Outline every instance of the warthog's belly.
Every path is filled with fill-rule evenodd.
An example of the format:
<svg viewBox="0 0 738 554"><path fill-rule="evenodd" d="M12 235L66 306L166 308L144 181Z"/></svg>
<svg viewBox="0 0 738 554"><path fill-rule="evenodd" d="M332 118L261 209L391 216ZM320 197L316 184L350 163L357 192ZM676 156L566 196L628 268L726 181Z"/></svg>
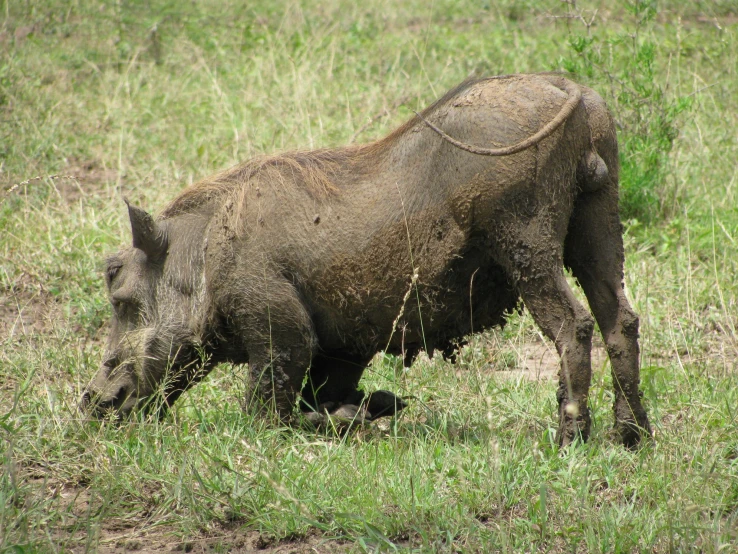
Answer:
<svg viewBox="0 0 738 554"><path fill-rule="evenodd" d="M449 345L469 334L504 322L504 313L512 311L517 304L518 296L503 269L492 261L487 237L467 237L450 215L427 216L399 222L379 233L364 249L336 257L329 267L311 279L306 292L319 342L322 348L333 351L341 350L359 355L370 355L381 349L395 353L421 350L448 349Z"/></svg>

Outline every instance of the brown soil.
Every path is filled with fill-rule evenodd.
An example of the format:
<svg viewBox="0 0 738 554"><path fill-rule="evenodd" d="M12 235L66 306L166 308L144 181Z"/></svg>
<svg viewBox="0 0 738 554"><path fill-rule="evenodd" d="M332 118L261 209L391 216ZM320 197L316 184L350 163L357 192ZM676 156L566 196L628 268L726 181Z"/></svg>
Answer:
<svg viewBox="0 0 738 554"><path fill-rule="evenodd" d="M346 541L337 541L318 536L310 536L297 539L275 542L256 531L222 528L208 534L202 533L184 539L167 526L142 526L125 530L116 530L104 528L100 531L100 538L96 549L89 550L86 543L86 537L81 536L77 539L79 546L69 545L69 552L80 553L94 551L100 554L121 554L134 552L139 554L184 553L201 554L219 552L227 552L233 554L243 554L257 552L268 554L291 554L314 553L323 554L347 552L350 548Z"/></svg>
<svg viewBox="0 0 738 554"><path fill-rule="evenodd" d="M734 25L738 23L738 14L734 13L729 13L719 16L711 16L702 14L695 17L695 21L702 24L712 25L721 30L725 27Z"/></svg>
<svg viewBox="0 0 738 554"><path fill-rule="evenodd" d="M26 271L21 267L21 274L15 281L12 287L0 290L0 342L10 339L40 334L48 334L53 327L54 323L64 320L61 307L53 296L40 285L30 269Z"/></svg>
<svg viewBox="0 0 738 554"><path fill-rule="evenodd" d="M165 517L149 518L136 515L108 518L99 526L94 524L88 528L87 523L90 513L100 510L99 498L94 498L86 486L62 484L41 476L45 471L38 474L31 474L27 482L38 487L37 495L55 498L57 511L64 514L57 530L52 532L65 552L80 553L95 552L101 554L113 554L136 553L140 554L185 553L208 554L218 552L241 554L256 552L268 554L291 554L314 553L321 554L342 553L351 550L351 543L322 536L316 533L279 541L253 530L246 529L238 524L224 524L212 523L211 529L198 531L188 536L183 536L182 531L167 523Z"/></svg>
<svg viewBox="0 0 738 554"><path fill-rule="evenodd" d="M61 179L57 183L57 187L62 196L69 202L73 202L93 192L98 192L107 186L111 186L115 185L118 177L117 171L111 168L106 167L103 163L97 160L88 160L70 159L68 163L68 167L65 171L66 175L71 178Z"/></svg>
<svg viewBox="0 0 738 554"><path fill-rule="evenodd" d="M0 263L6 263L19 270L18 276L10 286L0 290L0 343L10 339L50 333L55 322L64 321L61 307L53 296L45 289L45 279L37 274L32 263L11 252L10 257L0 257ZM84 198L89 194L98 193L106 187L114 185L117 178L117 171L105 167L100 161L92 160L69 159L67 167L60 174L44 177L40 176L28 178L17 182L5 175L0 180L0 201L4 200L7 194L20 193L25 187L40 186L53 186L56 195L69 204Z"/></svg>
<svg viewBox="0 0 738 554"><path fill-rule="evenodd" d="M100 554L121 554L134 552L141 554L183 553L204 554L219 552L227 552L233 554L243 554L257 552L268 554L291 554L314 553L320 554L341 553L350 550L350 542L333 540L317 535L276 541L258 532L237 527L218 526L209 532L200 532L183 538L172 526L143 523L128 528L114 522L106 522L100 530L97 545L94 551ZM80 535L74 541L79 546L70 546L70 552L81 553L90 551L87 545L86 536Z"/></svg>
<svg viewBox="0 0 738 554"><path fill-rule="evenodd" d="M72 158L67 161L67 166L58 173L51 175L14 176L6 173L0 175L0 201L4 200L8 195L21 193L28 187L42 187L51 186L56 195L68 203L72 203L93 194L103 191L108 187L115 185L118 179L118 174L116 170L107 167L101 162L97 160L83 160Z"/></svg>
<svg viewBox="0 0 738 554"><path fill-rule="evenodd" d="M201 533L184 539L165 526L147 528L136 528L122 531L102 530L100 543L97 552L101 554L122 554L126 553L155 554L173 552L201 554L217 552L227 552L233 554L243 554L257 552L268 554L336 553L349 551L349 543L342 541L334 541L318 536L310 536L297 539L274 542L257 532L240 529L219 528L210 533ZM79 552L84 552L84 547L80 547Z"/></svg>
<svg viewBox="0 0 738 554"><path fill-rule="evenodd" d="M558 379L559 365L559 357L553 344L539 340L535 340L524 343L516 352L517 358L517 366L513 369L496 371L495 375L514 377L522 375L531 380L553 380ZM591 356L593 370L602 367L607 359L607 353L601 341L593 340Z"/></svg>

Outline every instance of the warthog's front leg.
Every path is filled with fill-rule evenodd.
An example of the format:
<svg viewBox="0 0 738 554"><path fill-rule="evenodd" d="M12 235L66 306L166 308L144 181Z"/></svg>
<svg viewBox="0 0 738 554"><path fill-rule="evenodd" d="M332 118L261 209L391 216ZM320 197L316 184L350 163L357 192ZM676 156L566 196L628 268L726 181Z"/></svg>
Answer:
<svg viewBox="0 0 738 554"><path fill-rule="evenodd" d="M263 409L274 410L284 422L289 420L313 356L317 348L317 341L311 319L292 284L278 275L268 275L261 280L250 279L248 293L242 295L240 301L234 301L229 318L246 345L252 387L252 398L261 404Z"/></svg>

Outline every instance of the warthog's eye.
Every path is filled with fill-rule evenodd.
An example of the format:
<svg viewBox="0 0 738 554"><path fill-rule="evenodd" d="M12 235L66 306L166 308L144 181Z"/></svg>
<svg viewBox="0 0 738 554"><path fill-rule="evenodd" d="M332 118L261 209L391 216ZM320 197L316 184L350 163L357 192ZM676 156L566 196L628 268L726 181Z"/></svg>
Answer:
<svg viewBox="0 0 738 554"><path fill-rule="evenodd" d="M109 265L106 271L106 276L108 280L108 282L112 282L112 281L118 273L122 266L122 265L119 264Z"/></svg>

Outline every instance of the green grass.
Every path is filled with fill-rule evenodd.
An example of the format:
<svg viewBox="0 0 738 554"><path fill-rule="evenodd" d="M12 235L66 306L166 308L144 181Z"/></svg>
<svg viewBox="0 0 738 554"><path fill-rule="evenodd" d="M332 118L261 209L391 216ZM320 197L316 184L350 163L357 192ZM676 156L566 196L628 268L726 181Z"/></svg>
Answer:
<svg viewBox="0 0 738 554"><path fill-rule="evenodd" d="M250 5L233 2L6 2L0 2L0 188L0 213L0 552L73 552L148 549L164 541L184 551L271 548L287 540L323 551L525 552L733 552L738 546L738 266L738 94L738 8L734 1L690 2L507 1L483 3L459 0L420 2L281 1ZM242 409L244 368L224 366L186 395L163 423L136 418L119 425L81 420L75 404L102 357L109 311L101 271L103 257L130 240L122 194L155 212L190 182L259 153L368 141L384 134L471 73L490 74L565 69L603 94L617 116L622 150L627 292L641 317L643 390L657 440L636 452L626 451L610 438L612 392L608 363L595 363L592 399L594 430L589 443L560 451L552 442L556 423L555 381L532 379L526 367L544 351L529 315L515 315L505 329L474 338L455 365L422 357L407 371L398 371L396 361L379 357L365 377L365 388L386 388L416 398L399 419L340 438L270 426ZM546 356L544 375L555 369L555 357Z"/></svg>

